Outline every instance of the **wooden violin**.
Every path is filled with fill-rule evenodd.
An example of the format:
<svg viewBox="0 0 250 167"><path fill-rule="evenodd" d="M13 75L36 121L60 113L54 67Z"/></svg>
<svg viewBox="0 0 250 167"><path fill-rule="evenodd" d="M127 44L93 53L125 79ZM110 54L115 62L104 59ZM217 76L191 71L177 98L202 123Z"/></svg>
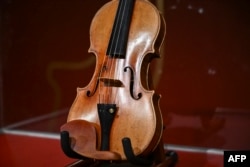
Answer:
<svg viewBox="0 0 250 167"><path fill-rule="evenodd" d="M67 130L76 131L83 134L78 137L81 141L81 145L76 138L72 140L72 146L77 153L89 158L98 159L105 159L104 153L110 154L109 160L127 159L124 150L123 140L128 139L131 141L131 146L133 151L136 156L146 156L156 148L161 139L163 128L163 123L159 103L160 95L156 94L151 85L151 80L149 74L150 63L153 58L159 57L159 51L165 36L165 22L156 7L146 0L112 0L103 6L96 14L92 21L90 29L90 45L89 52L96 56L96 67L92 79L86 87L77 89L77 96L70 109L67 121L68 125L72 122L76 123L69 128L62 127L62 130ZM91 142L95 142L92 148L88 148ZM90 153L93 149L97 149L95 153ZM94 133L91 138L89 133ZM77 130L72 128L78 128Z"/></svg>

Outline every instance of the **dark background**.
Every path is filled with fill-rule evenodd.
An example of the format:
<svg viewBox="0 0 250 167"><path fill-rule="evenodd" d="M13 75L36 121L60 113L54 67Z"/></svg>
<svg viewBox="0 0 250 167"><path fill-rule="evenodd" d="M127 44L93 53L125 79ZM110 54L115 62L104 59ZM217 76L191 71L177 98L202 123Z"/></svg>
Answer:
<svg viewBox="0 0 250 167"><path fill-rule="evenodd" d="M156 91L162 95L160 103L166 127L164 135L164 142L169 144L188 145L204 147L239 149L250 149L250 135L249 131L250 121L250 21L249 7L250 2L246 0L165 0L163 13L167 26L167 32L162 59L153 61L152 67L159 66L160 70L153 68ZM70 107L76 95L76 87L83 87L88 84L93 74L95 63L95 57L87 53L89 46L89 29L92 18L96 12L108 0L1 0L1 46L0 73L1 127L28 119L66 109ZM55 127L45 128L45 131L50 131Z"/></svg>

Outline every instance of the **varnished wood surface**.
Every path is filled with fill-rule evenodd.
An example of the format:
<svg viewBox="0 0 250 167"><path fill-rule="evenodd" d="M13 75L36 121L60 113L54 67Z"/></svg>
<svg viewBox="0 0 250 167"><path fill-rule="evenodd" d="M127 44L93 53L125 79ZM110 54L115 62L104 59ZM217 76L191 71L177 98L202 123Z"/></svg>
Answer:
<svg viewBox="0 0 250 167"><path fill-rule="evenodd" d="M156 94L149 86L150 81L148 75L150 60L155 57L160 57L159 51L165 36L165 24L164 20L157 9L154 5L145 0L136 0L134 6L129 32L125 58L109 58L106 54L113 26L118 5L119 0L113 0L103 6L96 14L92 21L90 28L90 47L89 52L93 53L96 57L96 67L92 78L89 84L83 88L78 88L77 92L77 96L69 111L68 122L81 119L94 124L97 128L97 148L100 148L100 124L97 109L97 103L117 104L117 111L111 128L110 137L110 151L120 154L122 159L126 159L122 143L122 139L126 137L130 138L135 155L147 155L155 149L161 139L163 128L163 123L159 103L160 95ZM122 83L117 87L105 86L105 78L109 79L118 80ZM129 67L131 71L125 69ZM104 78L102 81L100 78Z"/></svg>

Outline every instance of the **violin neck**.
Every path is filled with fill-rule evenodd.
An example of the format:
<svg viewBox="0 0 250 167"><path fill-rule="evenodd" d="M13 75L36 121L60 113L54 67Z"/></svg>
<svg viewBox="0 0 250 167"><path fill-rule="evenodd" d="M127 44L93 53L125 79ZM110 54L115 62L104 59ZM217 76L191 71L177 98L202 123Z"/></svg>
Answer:
<svg viewBox="0 0 250 167"><path fill-rule="evenodd" d="M107 55L113 58L125 58L127 46L128 37L130 24L133 12L133 11L135 0L120 0L119 3L112 31L111 36L109 42L108 48L106 54Z"/></svg>

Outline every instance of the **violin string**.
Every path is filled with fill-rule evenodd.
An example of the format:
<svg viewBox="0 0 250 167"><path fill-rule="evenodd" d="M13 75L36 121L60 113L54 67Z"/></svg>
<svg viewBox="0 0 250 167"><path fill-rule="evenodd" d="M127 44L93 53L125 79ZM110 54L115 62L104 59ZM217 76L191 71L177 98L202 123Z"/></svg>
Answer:
<svg viewBox="0 0 250 167"><path fill-rule="evenodd" d="M101 81L101 77L102 73L107 71L110 70L109 77L109 78L110 79L111 75L112 67L111 69L112 63L112 59L113 59L111 54L114 44L113 44L115 36L114 34L113 36L111 40L110 38L111 44L109 45L111 45L110 49L106 56L104 56L104 57L100 73L98 79L99 77L99 85L98 83L99 91L99 103L106 103L106 105L109 101L110 96L111 92L110 93L109 92L107 97L106 93L107 94L106 88L104 89L101 88L101 84L104 84L104 88L106 83L104 76L102 83ZM117 25L118 26L116 22L115 21L113 27L112 31L114 30L116 32L113 32L115 34L116 33L117 29ZM118 4L118 10L117 8L118 14L117 12L118 17L119 17L121 9L120 11L119 7L120 7ZM110 81L111 80L108 80L107 88L109 89L110 83Z"/></svg>
<svg viewBox="0 0 250 167"><path fill-rule="evenodd" d="M123 0L125 1L124 3L126 4L123 4L124 7L122 11L122 18L121 23L119 28L119 32L120 32L122 28L122 24L124 20L125 14L127 7L128 3L127 5L127 0ZM118 91L119 88L116 88L116 90L114 94L114 101L117 99ZM118 73L117 78L119 79L121 75L121 72L124 71L120 68L119 72ZM121 56L125 56L126 59L126 55L121 55L119 54L118 59L119 60L122 60L124 62L123 60L125 59L121 59ZM121 53L122 47L119 47L118 48L120 48L119 52L120 54ZM116 50L117 48L117 45L119 45L117 41L116 46ZM119 33L118 37L120 37L119 35L121 34ZM117 63L116 65L116 70L117 68ZM124 53L126 54L126 52ZM122 61L118 61L120 62Z"/></svg>
<svg viewBox="0 0 250 167"><path fill-rule="evenodd" d="M105 64L104 66L105 62L105 57L104 57L101 67L101 69L98 75L98 79L97 77L98 81L97 80L98 88L99 103L100 105L103 101L102 100L103 96L102 98L101 86L102 82L101 81L101 76L103 72L105 69Z"/></svg>
<svg viewBox="0 0 250 167"><path fill-rule="evenodd" d="M117 26L118 28L118 23L119 23L116 19L114 23L113 30L111 30L115 32L111 32L115 35L112 36L110 49L108 55L109 55L108 58L109 56L108 66L110 71L109 72L109 79L111 79L108 82L108 89L109 93L108 91L107 103L111 101L110 100L112 95L112 87L111 89L110 84L111 86L110 81L112 79L111 77L112 73L111 75L113 68L112 69L114 61L114 60L113 56L115 56L115 52L114 55L112 55L112 52L114 47L114 43L116 35L114 34L116 34L118 29ZM121 9L121 4L118 4L117 15L117 16L115 17L120 18L120 14L121 10L120 7ZM123 3L121 2L123 1L119 2L119 3Z"/></svg>
<svg viewBox="0 0 250 167"><path fill-rule="evenodd" d="M118 35L115 41L113 38L112 40L111 48L115 47L114 48L114 52L116 53L119 43L120 42L118 42L120 38L120 34L122 27L122 23L124 18L125 8L126 10L127 1L125 0L121 0L121 5L119 5L120 8L118 10L118 18L121 18L120 25L118 21L115 26L115 31L119 30L118 31ZM120 60L120 56L122 55L119 55L118 58L111 58L110 72L109 76L111 77L111 72L112 74L113 68L114 68L114 71L118 71L116 70L117 68L118 60ZM110 87L109 91L108 95L109 93L109 102L113 101L113 103L115 103L115 99L114 96L112 101L112 93L113 89L114 88ZM115 36L112 37L115 38ZM116 41L115 42L115 43L112 42ZM112 55L115 56L117 55ZM115 79L114 77L113 79ZM115 66L115 69L114 67ZM109 81L110 83L110 80Z"/></svg>
<svg viewBox="0 0 250 167"><path fill-rule="evenodd" d="M105 58L104 57L103 63L102 63L100 71L97 77L98 91L99 100L99 104L103 103L102 102L102 100L101 97L102 99L101 94L101 79L100 81L102 73L104 68L104 64L105 60L104 62Z"/></svg>

